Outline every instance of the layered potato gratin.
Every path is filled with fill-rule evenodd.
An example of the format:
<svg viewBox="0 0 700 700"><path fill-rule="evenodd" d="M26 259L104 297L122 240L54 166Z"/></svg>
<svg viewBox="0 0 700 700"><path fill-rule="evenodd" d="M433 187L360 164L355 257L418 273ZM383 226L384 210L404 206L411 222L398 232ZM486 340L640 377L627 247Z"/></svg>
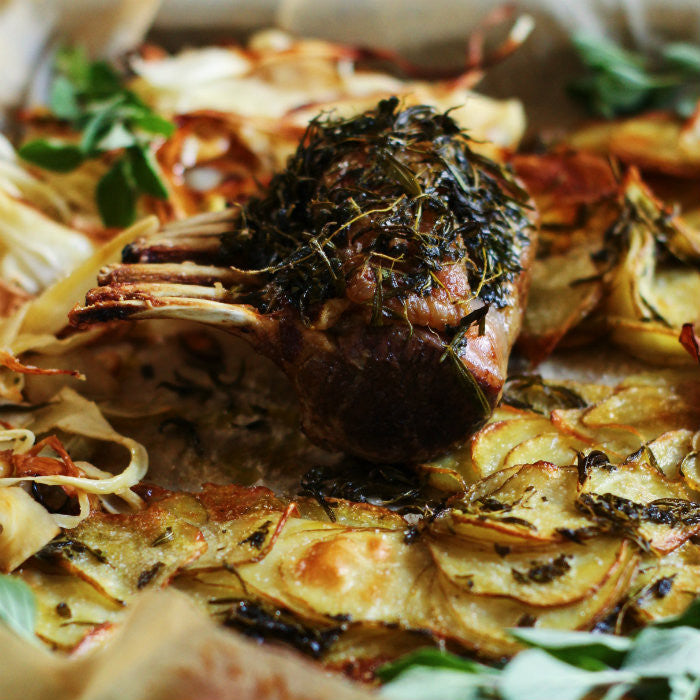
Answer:
<svg viewBox="0 0 700 700"><path fill-rule="evenodd" d="M624 632L683 611L700 592L700 376L694 324L700 322L700 111L687 120L662 111L587 126L555 140L521 147L527 121L520 101L492 99L475 92L482 68L440 80L402 77L411 71L386 55L270 31L253 36L248 45L191 49L172 55L151 44L124 59L120 69L90 62L78 50L61 54L49 106L21 113L22 139L3 142L0 163L0 571L30 587L36 606L35 635L49 650L74 657L117 642L146 592L167 587L222 625L257 639L294 647L323 667L372 684L379 665L429 645L493 663L522 649L511 628Z"/></svg>

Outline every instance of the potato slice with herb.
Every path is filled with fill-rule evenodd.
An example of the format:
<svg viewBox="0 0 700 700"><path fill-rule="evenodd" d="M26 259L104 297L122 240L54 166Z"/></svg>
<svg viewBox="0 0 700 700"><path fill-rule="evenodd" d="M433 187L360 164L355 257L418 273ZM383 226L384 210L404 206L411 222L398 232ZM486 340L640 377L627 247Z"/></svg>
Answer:
<svg viewBox="0 0 700 700"><path fill-rule="evenodd" d="M645 551L653 550L659 553L668 553L681 545L700 530L700 503L692 501L692 494L683 481L670 481L662 472L642 460L618 465L607 464L592 469L586 476L577 499L577 507L603 530L629 538Z"/></svg>
<svg viewBox="0 0 700 700"><path fill-rule="evenodd" d="M126 602L140 590L165 586L177 571L204 553L208 545L199 529L182 518L175 508L167 510L154 503L141 512L130 514L93 513L89 518L45 547L42 553L53 555L60 564L73 573L89 582L100 591L117 602ZM177 498L181 505L193 498L187 494L179 494Z"/></svg>
<svg viewBox="0 0 700 700"><path fill-rule="evenodd" d="M490 484L482 483L459 499L449 502L451 507L437 518L431 526L431 530L437 533L449 532L460 537L489 544L496 543L519 549L589 536L592 523L575 508L579 471L574 467L560 467L544 462L535 464L512 468L507 472L505 481L500 473L496 473Z"/></svg>
<svg viewBox="0 0 700 700"><path fill-rule="evenodd" d="M629 543L625 543L624 551L611 575L595 592L572 604L547 608L535 607L512 600L475 595L467 592L446 579L441 579L448 609L452 612L454 623L451 635L465 642L481 655L499 657L517 652L522 648L508 633L508 629L518 627L530 627L550 629L579 630L589 629L612 610L625 594L636 569L638 559Z"/></svg>
<svg viewBox="0 0 700 700"><path fill-rule="evenodd" d="M507 546L496 545L490 548L482 548L458 538L430 538L429 547L436 565L450 581L465 591L475 595L502 597L520 601L536 607L548 607L573 603L597 591L617 567L625 550L622 539L598 536L583 543L567 542L550 547L529 551L510 551Z"/></svg>
<svg viewBox="0 0 700 700"><path fill-rule="evenodd" d="M110 625L120 619L125 612L125 608L99 592L95 587L77 576L60 571L51 572L33 566L21 569L18 574L32 589L36 603L37 615L35 630L38 636L54 648L70 651L97 627Z"/></svg>
<svg viewBox="0 0 700 700"><path fill-rule="evenodd" d="M642 561L628 605L639 620L648 623L666 617L682 613L700 592L700 546L688 542L660 559L652 556L648 561Z"/></svg>

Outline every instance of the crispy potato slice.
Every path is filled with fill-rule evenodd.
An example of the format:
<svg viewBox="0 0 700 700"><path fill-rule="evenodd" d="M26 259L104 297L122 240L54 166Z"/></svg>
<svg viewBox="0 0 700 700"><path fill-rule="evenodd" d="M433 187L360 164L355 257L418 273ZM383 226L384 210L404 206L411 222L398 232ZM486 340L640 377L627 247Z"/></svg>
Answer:
<svg viewBox="0 0 700 700"><path fill-rule="evenodd" d="M32 588L37 606L36 635L56 649L71 650L98 627L106 627L120 620L125 612L125 608L99 592L93 585L74 575L59 571L50 572L34 567L26 567L16 573Z"/></svg>
<svg viewBox="0 0 700 700"><path fill-rule="evenodd" d="M95 513L43 550L54 554L58 563L73 573L89 582L104 594L118 602L126 602L140 590L165 586L178 570L203 554L208 546L199 528L182 519L176 508L167 510L153 503L143 511L129 515ZM180 494L176 497L180 504L191 502L189 494Z"/></svg>
<svg viewBox="0 0 700 700"><path fill-rule="evenodd" d="M643 440L636 430L630 426L618 425L608 425L592 427L585 424L582 419L588 409L557 409L552 411L551 420L553 425L562 432L585 442L588 441L591 446L595 445L610 456L620 460L639 449L642 444Z"/></svg>
<svg viewBox="0 0 700 700"><path fill-rule="evenodd" d="M549 607L573 603L597 591L617 566L625 550L623 540L607 537L597 537L583 543L567 542L534 551L510 551L506 548L483 548L456 538L434 538L429 539L429 547L437 567L453 583L465 591L475 595L502 597L520 601L536 607Z"/></svg>
<svg viewBox="0 0 700 700"><path fill-rule="evenodd" d="M588 247L576 247L561 254L555 254L537 260L533 263L531 284L522 328L518 341L518 347L534 367L548 357L567 332L574 327L597 306L603 295L604 285L602 279L597 277L598 269L591 259Z"/></svg>
<svg viewBox="0 0 700 700"><path fill-rule="evenodd" d="M557 432L546 432L532 438L527 439L509 451L504 460L505 467L521 464L529 464L545 460L555 465L564 466L574 464L578 453L583 451L592 449L591 445L571 435L563 435Z"/></svg>
<svg viewBox="0 0 700 700"><path fill-rule="evenodd" d="M578 504L600 526L609 531L629 537L644 549L650 548L659 553L667 553L680 546L700 530L700 504L692 501L692 494L683 481L671 481L661 472L642 460L613 466L595 468L589 472L580 489Z"/></svg>
<svg viewBox="0 0 700 700"><path fill-rule="evenodd" d="M689 384L683 392L674 392L663 386L631 386L622 388L610 397L584 411L580 421L586 426L593 429L609 426L627 426L635 430L641 438L640 442L648 442L671 430L684 429L693 429L700 425L700 396L697 391L700 385Z"/></svg>
<svg viewBox="0 0 700 700"><path fill-rule="evenodd" d="M516 467L494 474L489 483L482 483L459 499L454 499L448 504L452 507L443 512L430 526L435 533L450 532L462 538L484 543L488 546L497 543L519 549L564 541L585 532L592 523L575 508L579 471L574 467L560 467L544 462Z"/></svg>
<svg viewBox="0 0 700 700"><path fill-rule="evenodd" d="M626 593L630 582L636 570L638 559L629 543L625 543L624 551L615 569L604 583L592 594L573 604L546 608L533 607L513 600L486 597L468 593L446 579L441 579L448 609L452 611L455 626L452 634L482 655L496 657L513 654L521 649L520 645L508 634L507 629L522 626L533 626L538 628L574 630L589 629L599 620L605 617Z"/></svg>
<svg viewBox="0 0 700 700"><path fill-rule="evenodd" d="M544 432L552 431L552 425L546 417L533 414L529 417L496 422L488 425L477 433L471 443L471 458L472 468L479 478L485 478L504 467L507 454L516 446L523 442Z"/></svg>
<svg viewBox="0 0 700 700"><path fill-rule="evenodd" d="M372 529L337 529L334 533L306 531L304 538L286 538L273 548L271 565L276 566L280 591L292 609L307 607L320 614L329 617L346 616L355 621L375 621L412 627L410 598L421 572L433 565L429 553L421 543L407 544L403 532ZM247 581L248 571L243 569L240 574Z"/></svg>
<svg viewBox="0 0 700 700"><path fill-rule="evenodd" d="M351 527L376 527L387 529L403 530L407 528L407 524L403 517L397 513L386 508L367 503L356 502L330 497L324 499L328 508L327 512L316 499L308 498L300 498L295 500L299 517L304 519L325 522L330 522ZM328 511L332 514L333 520L329 519Z"/></svg>
<svg viewBox="0 0 700 700"><path fill-rule="evenodd" d="M207 544L206 552L186 566L190 569L217 569L224 565L231 565L264 557L274 542L280 530L295 507L275 497L272 491L264 487L245 487L233 484L227 485L204 484L200 492L191 494L173 493L163 489L151 489L149 502L178 516L200 530Z"/></svg>
<svg viewBox="0 0 700 700"><path fill-rule="evenodd" d="M666 617L682 613L700 592L700 546L687 542L671 553L659 559L655 557L641 563L639 573L634 582L634 591L631 596L629 606L640 620L647 623Z"/></svg>
<svg viewBox="0 0 700 700"><path fill-rule="evenodd" d="M595 123L581 129L568 138L568 143L574 148L613 156L626 163L636 165L643 169L686 177L697 176L700 172L700 142L695 135L697 116L685 121L668 112L655 112L616 121Z"/></svg>
<svg viewBox="0 0 700 700"><path fill-rule="evenodd" d="M664 433L649 443L648 447L651 451L658 466L667 478L674 480L681 476L681 468L686 458L693 450L693 432L685 429L673 430ZM692 483L687 483L692 488L698 490Z"/></svg>

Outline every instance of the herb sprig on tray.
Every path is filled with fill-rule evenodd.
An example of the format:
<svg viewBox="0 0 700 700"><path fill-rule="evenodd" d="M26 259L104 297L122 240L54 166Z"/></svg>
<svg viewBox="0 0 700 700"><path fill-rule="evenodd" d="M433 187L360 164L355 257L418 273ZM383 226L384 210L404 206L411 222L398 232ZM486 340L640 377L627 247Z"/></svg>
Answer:
<svg viewBox="0 0 700 700"><path fill-rule="evenodd" d="M49 108L52 116L67 123L72 130L81 134L80 141L58 138L39 138L25 143L18 151L22 158L40 167L57 172L70 172L87 160L98 158L108 152L117 151L110 168L99 181L96 190L96 201L105 226L125 227L132 223L135 217L136 200L144 193L164 200L169 194L159 174L150 146L155 139L171 136L174 129L173 124L155 113L134 93L123 86L121 76L106 61L90 61L82 48L66 48L58 52L55 63L56 74L50 88Z"/></svg>
<svg viewBox="0 0 700 700"><path fill-rule="evenodd" d="M690 117L696 109L700 95L700 46L679 42L667 44L654 55L645 55L641 53L622 49L610 40L581 33L574 35L572 40L579 57L587 70L587 74L568 85L571 93L582 101L591 113L608 119L649 109L671 109L682 117Z"/></svg>
<svg viewBox="0 0 700 700"><path fill-rule="evenodd" d="M700 601L696 601L682 615L652 624L631 637L597 633L525 628L511 630L511 634L530 648L518 654L502 668L494 668L433 649L423 649L379 669L378 675L385 682L381 697L397 700L576 700L591 697L611 699L630 698L661 700L694 700L700 693Z"/></svg>

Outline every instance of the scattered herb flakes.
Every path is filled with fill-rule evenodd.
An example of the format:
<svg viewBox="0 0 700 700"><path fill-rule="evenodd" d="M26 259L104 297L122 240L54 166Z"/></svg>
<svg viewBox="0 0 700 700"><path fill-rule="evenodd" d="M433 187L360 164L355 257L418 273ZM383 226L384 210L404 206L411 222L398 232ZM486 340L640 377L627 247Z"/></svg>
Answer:
<svg viewBox="0 0 700 700"><path fill-rule="evenodd" d="M567 387L544 381L540 375L513 375L508 378L504 387L502 402L513 407L532 411L548 416L554 409L583 408L587 406L586 401L577 393Z"/></svg>
<svg viewBox="0 0 700 700"><path fill-rule="evenodd" d="M151 544L152 547L157 547L162 545L173 540L174 534L173 530L171 526L167 526L165 529Z"/></svg>
<svg viewBox="0 0 700 700"><path fill-rule="evenodd" d="M273 524L271 520L267 520L239 543L240 545L247 544L258 550L260 550L265 542L270 529Z"/></svg>
<svg viewBox="0 0 700 700"><path fill-rule="evenodd" d="M602 531L623 535L633 541L644 551L650 551L650 542L640 533L640 527L644 522L665 525L670 527L693 526L700 524L700 504L683 499L671 498L658 499L647 504L641 504L613 494L582 493L577 497L576 507L594 521Z"/></svg>
<svg viewBox="0 0 700 700"><path fill-rule="evenodd" d="M154 565L143 571L138 575L136 586L138 590L141 590L147 586L158 574L165 565L163 562L156 562Z"/></svg>
<svg viewBox="0 0 700 700"><path fill-rule="evenodd" d="M523 572L511 567L511 572L515 580L519 583L524 584L535 583L540 584L549 583L565 574L572 568L568 562L570 556L563 554L548 562L544 562L532 561L530 567L527 571Z"/></svg>
<svg viewBox="0 0 700 700"><path fill-rule="evenodd" d="M303 625L289 612L279 609L268 610L252 602L239 601L229 610L223 623L257 640L272 640L285 643L314 658L320 658L325 651L334 643L347 628L345 623L331 628L323 629L314 628Z"/></svg>

